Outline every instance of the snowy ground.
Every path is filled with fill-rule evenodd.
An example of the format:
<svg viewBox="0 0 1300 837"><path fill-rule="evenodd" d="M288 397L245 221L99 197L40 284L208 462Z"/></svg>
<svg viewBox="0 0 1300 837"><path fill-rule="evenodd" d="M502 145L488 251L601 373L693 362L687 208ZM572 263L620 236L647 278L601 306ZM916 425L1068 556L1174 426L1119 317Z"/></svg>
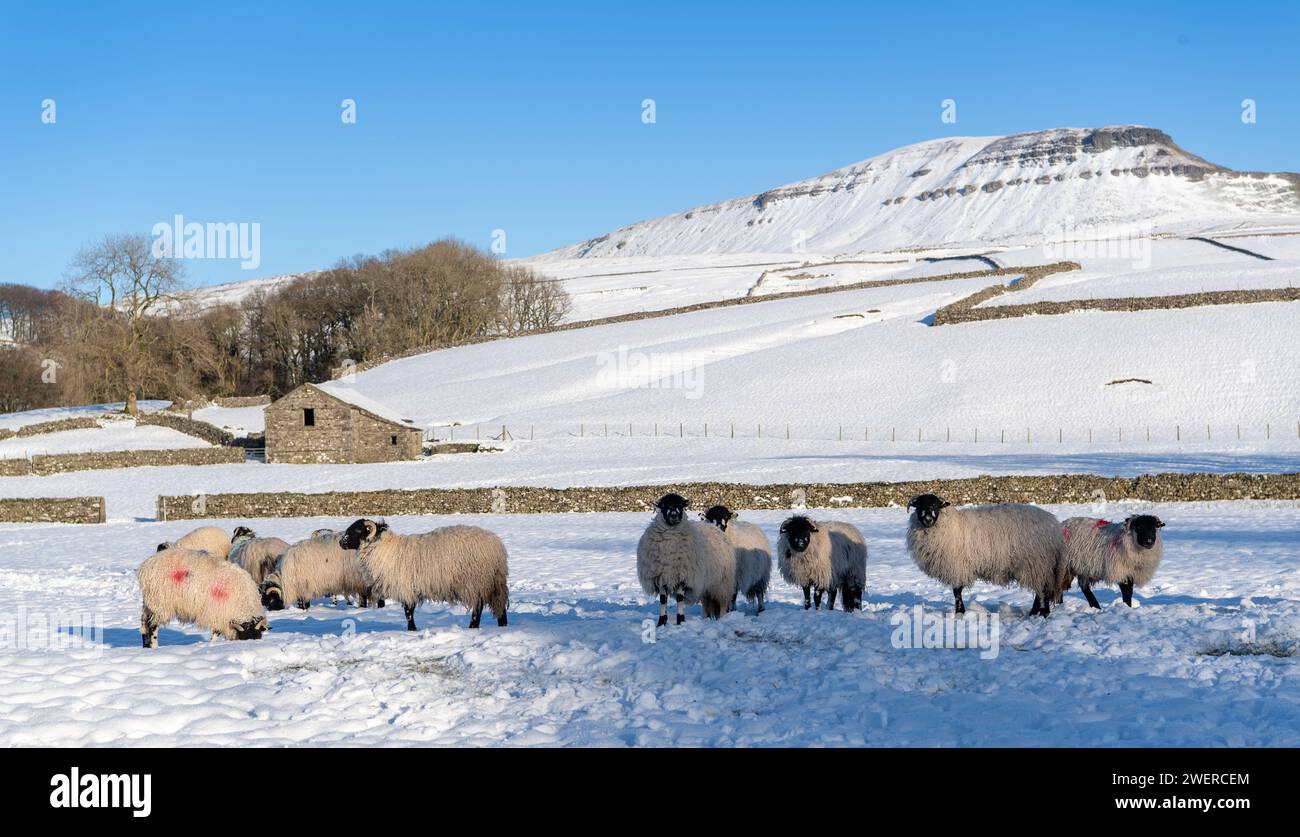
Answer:
<svg viewBox="0 0 1300 837"><path fill-rule="evenodd" d="M865 612L804 613L798 591L775 578L768 612L754 618L747 607L715 623L702 623L695 608L684 627L643 628L656 611L635 582L634 549L645 515L485 516L474 521L501 533L511 554L511 625L470 631L460 608L426 604L417 614L420 633L403 632L400 611L323 607L272 614L273 631L259 642L209 644L194 628L166 627L158 650L139 648L138 595L132 571L160 540L180 535L189 524L121 523L106 527L0 526L0 613L29 625L52 615L73 628L102 621L101 641L80 649L16 648L11 628L0 651L0 743L11 745L271 745L310 744L805 745L1300 745L1300 537L1300 503L1242 502L1146 506L1167 521L1165 563L1131 611L1104 591L1104 612L1090 612L1076 591L1048 621L1027 617L1028 595L981 585L967 601L999 616L997 656L985 660L980 650L894 648L895 618L918 604L937 615L952 606L948 592L916 571L903 549L904 511L835 510L864 529L871 546ZM339 520L252 521L259 532L295 539ZM433 517L392 519L397 531L420 531L449 521ZM773 537L781 512L747 514ZM1114 504L1103 513L1117 518L1135 507ZM1091 511L1085 507L1054 507L1058 516Z"/></svg>
<svg viewBox="0 0 1300 837"><path fill-rule="evenodd" d="M45 408L12 413L0 414L0 428L16 430L28 425L71 418L80 418L107 415L121 415L126 405L122 402L111 403L82 406ZM161 410L170 404L166 401L143 400L137 403L141 411Z"/></svg>
<svg viewBox="0 0 1300 837"><path fill-rule="evenodd" d="M162 426L138 426L132 421L114 421L103 427L78 429L0 440L0 459L21 458L41 454L83 453L140 450L155 450L206 447L211 446L202 439Z"/></svg>

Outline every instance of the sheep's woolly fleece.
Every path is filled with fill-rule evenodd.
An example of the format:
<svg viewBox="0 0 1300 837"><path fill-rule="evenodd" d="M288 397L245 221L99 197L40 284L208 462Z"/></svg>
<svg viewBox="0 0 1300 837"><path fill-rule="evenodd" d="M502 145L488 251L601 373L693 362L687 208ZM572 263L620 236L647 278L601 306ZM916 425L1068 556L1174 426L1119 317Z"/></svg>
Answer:
<svg viewBox="0 0 1300 837"><path fill-rule="evenodd" d="M915 568L904 546L906 515L901 509L810 511L854 523L870 542L870 592L863 612L804 613L801 592L773 577L764 614L736 611L715 622L698 619L654 630L657 604L639 590L634 558L646 513L521 515L390 518L399 533L470 521L498 533L510 549L511 627L469 631L462 607L428 603L418 610L420 632L406 633L402 610L319 607L268 614L274 629L258 641L208 643L207 631L175 624L162 628L159 649L140 649L138 592L134 570L159 542L184 535L194 524L119 522L100 526L0 525L0 634L11 620L59 616L70 629L102 624L85 648L39 645L24 631L21 645L0 642L0 742L11 746L573 745L975 745L1300 746L1300 503L1245 502L1143 506L1168 523L1161 570L1127 609L1112 589L1096 590L1106 610L1093 612L1079 595L1068 595L1049 620L1030 619L1024 592L979 583L966 592L967 607L997 613L1001 624L1000 654L989 661L970 651L893 647L892 637L917 604L933 615L951 612L950 591ZM216 521L228 532L241 523L292 542L351 520L316 518L273 521ZM773 539L786 512L744 512ZM1091 512L1079 505L1049 507L1059 519ZM1121 519L1132 512L1110 507L1106 515Z"/></svg>

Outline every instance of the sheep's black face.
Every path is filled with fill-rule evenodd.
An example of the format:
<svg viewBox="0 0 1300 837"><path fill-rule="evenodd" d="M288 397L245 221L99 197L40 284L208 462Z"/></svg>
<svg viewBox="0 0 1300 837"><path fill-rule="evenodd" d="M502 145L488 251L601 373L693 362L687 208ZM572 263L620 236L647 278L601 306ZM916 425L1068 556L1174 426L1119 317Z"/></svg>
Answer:
<svg viewBox="0 0 1300 837"><path fill-rule="evenodd" d="M232 543L242 538L252 538L256 536L251 528L244 526L239 526L234 529L232 539Z"/></svg>
<svg viewBox="0 0 1300 837"><path fill-rule="evenodd" d="M267 610L274 611L284 610L283 594L278 581L267 581L263 583L261 592L263 605Z"/></svg>
<svg viewBox="0 0 1300 837"><path fill-rule="evenodd" d="M237 640L253 640L260 639L265 631L269 630L269 625L265 617L257 617L257 618L241 622L232 620L231 627Z"/></svg>
<svg viewBox="0 0 1300 837"><path fill-rule="evenodd" d="M1127 528L1131 531L1138 546L1144 549L1150 549L1155 545L1158 535L1158 529L1166 526L1158 517L1151 515L1140 515L1129 518L1126 522Z"/></svg>
<svg viewBox="0 0 1300 837"><path fill-rule="evenodd" d="M908 508L915 508L918 523L924 528L930 528L937 522L940 510L951 505L934 494L922 494L909 501Z"/></svg>
<svg viewBox="0 0 1300 837"><path fill-rule="evenodd" d="M682 520L686 509L689 505L689 501L675 493L669 493L660 498L656 503L656 508L668 526L677 526Z"/></svg>
<svg viewBox="0 0 1300 837"><path fill-rule="evenodd" d="M367 519L359 519L349 526L339 540L340 547L346 550L356 550L364 543L368 543L378 537L379 533L383 531L383 525Z"/></svg>
<svg viewBox="0 0 1300 837"><path fill-rule="evenodd" d="M811 543L811 535L819 530L808 517L800 516L795 516L785 520L780 529L780 533L785 535L790 548L794 552L803 553Z"/></svg>
<svg viewBox="0 0 1300 837"><path fill-rule="evenodd" d="M703 519L715 525L725 532L730 521L734 516L725 505L715 505L708 509L702 516Z"/></svg>

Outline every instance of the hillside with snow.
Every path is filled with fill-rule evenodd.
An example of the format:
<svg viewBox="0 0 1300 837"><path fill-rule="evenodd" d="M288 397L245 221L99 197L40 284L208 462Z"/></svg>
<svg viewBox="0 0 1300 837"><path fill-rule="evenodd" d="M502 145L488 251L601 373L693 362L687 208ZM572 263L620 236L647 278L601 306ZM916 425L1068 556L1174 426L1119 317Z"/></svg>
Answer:
<svg viewBox="0 0 1300 837"><path fill-rule="evenodd" d="M999 137L958 137L918 143L819 176L755 194L630 225L538 257L536 261L638 256L676 256L710 253L812 253L839 254L923 247L1037 243L1058 231L1116 225L1143 225L1155 233L1180 233L1241 225L1294 228L1300 220L1300 176L1233 172L1179 148L1165 132L1137 125L1094 129L1065 128Z"/></svg>

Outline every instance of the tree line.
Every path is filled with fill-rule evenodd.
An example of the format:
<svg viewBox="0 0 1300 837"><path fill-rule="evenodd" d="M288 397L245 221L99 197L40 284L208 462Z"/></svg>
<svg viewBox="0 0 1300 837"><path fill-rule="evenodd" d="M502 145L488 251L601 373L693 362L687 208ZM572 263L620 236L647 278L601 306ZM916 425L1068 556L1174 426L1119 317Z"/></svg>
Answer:
<svg viewBox="0 0 1300 837"><path fill-rule="evenodd" d="M325 380L345 361L363 362L423 348L436 349L558 325L570 311L570 299L561 286L520 265L507 264L463 242L447 238L425 246L345 259L331 269L299 277L270 291L259 289L238 302L200 309L185 293L184 263L154 255L149 237L117 234L77 252L58 291L47 291L13 283L0 286L0 413L51 406L123 401L132 414L141 397L188 401L235 395L280 395L304 382Z"/></svg>

